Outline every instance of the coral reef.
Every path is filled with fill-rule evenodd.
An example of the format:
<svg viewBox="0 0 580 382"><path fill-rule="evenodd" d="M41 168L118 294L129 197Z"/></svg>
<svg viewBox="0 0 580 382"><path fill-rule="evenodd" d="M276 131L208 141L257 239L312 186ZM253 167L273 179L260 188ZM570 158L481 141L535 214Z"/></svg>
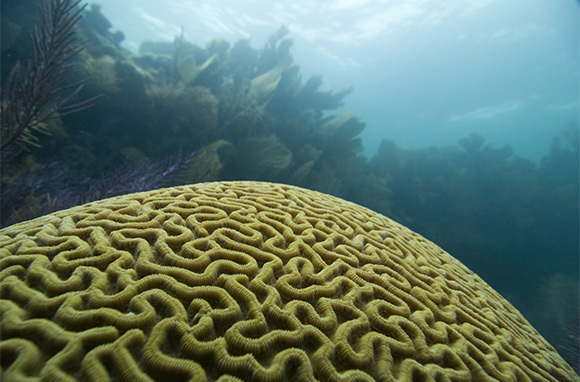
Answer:
<svg viewBox="0 0 580 382"><path fill-rule="evenodd" d="M564 337L552 331L557 315L536 315L532 306L541 293L537 280L549 280L555 273L579 280L579 186L578 126L571 126L555 141L551 151L538 164L518 157L509 146L493 147L475 133L447 146L412 149L399 147L395 140L385 140L374 158L363 157L359 135L366 126L353 111L338 110L351 90L322 91L322 75L302 80L299 65L293 61L288 29L283 27L276 31L262 48L255 49L247 39L231 43L218 39L199 47L179 36L172 42L147 42L136 55L121 47L122 32L115 31L96 5L84 10L77 32L84 49L71 62L79 70L70 77L71 84L92 77L82 90L85 99L102 94L92 108L51 120L45 127L53 136L18 156L2 171L0 193L2 226L101 197L158 187L206 181L253 179L289 183L342 197L387 215L442 245L516 305L558 350ZM6 0L2 5L3 50L1 71L3 83L17 59L24 63L32 56L26 35L33 31L39 0ZM196 152L195 157L160 182L145 181L148 174L161 174L186 155L177 154Z"/></svg>
<svg viewBox="0 0 580 382"><path fill-rule="evenodd" d="M460 262L429 241L380 214L329 195L287 185L259 182L217 182L170 188L106 199L11 226L0 231L0 327L0 361L5 379L56 380L174 379L187 380L361 380L493 380L580 381L571 368L509 302Z"/></svg>

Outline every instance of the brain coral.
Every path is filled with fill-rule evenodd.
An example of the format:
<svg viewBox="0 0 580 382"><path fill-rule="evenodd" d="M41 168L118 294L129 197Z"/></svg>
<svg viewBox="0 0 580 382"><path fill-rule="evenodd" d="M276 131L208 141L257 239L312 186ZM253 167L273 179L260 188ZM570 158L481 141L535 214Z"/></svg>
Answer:
<svg viewBox="0 0 580 382"><path fill-rule="evenodd" d="M536 332L517 310L469 269L431 242L380 214L331 196L291 186L254 182L204 183L140 193L94 202L0 230L1 377L5 380L90 381L214 380L433 381L499 380L504 381L563 381L580 380L549 344Z"/></svg>

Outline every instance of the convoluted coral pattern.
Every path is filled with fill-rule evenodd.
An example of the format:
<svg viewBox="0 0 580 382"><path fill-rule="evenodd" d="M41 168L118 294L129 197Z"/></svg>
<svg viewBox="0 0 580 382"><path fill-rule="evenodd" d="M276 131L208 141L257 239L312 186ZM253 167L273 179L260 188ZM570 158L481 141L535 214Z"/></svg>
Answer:
<svg viewBox="0 0 580 382"><path fill-rule="evenodd" d="M356 205L327 195L286 185L252 182L219 182L171 188L113 198L62 211L0 230L1 333L0 354L3 380L165 381L170 380L196 381L200 380L447 381L488 380L513 381L556 381L579 380L571 369L515 308L465 266L431 242L383 216Z"/></svg>

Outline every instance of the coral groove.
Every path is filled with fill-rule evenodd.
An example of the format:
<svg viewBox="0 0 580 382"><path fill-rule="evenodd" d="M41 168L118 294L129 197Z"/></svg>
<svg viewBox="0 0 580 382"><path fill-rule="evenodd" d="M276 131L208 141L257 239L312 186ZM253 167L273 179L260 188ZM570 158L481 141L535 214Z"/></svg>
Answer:
<svg viewBox="0 0 580 382"><path fill-rule="evenodd" d="M250 182L217 182L170 188L102 200L8 227L0 231L0 358L4 380L60 380L65 381L148 380L322 380L441 381L500 380L570 381L579 379L561 357L511 305L469 269L434 244L387 218L357 205L324 194L281 184Z"/></svg>

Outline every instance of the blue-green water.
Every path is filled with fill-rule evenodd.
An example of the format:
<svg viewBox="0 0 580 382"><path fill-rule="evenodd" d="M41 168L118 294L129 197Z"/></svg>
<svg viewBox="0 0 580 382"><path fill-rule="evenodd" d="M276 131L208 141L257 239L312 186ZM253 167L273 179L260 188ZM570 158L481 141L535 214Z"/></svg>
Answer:
<svg viewBox="0 0 580 382"><path fill-rule="evenodd" d="M171 40L182 31L188 40L202 46L216 37L232 41L249 37L254 47L261 47L269 35L281 25L288 26L293 43L292 53L305 79L314 74L323 75L325 87L334 90L351 87L355 90L346 100L346 108L352 108L367 125L362 137L367 157L375 154L381 139L389 138L406 147L422 147L452 143L472 132L482 134L487 142L499 146L510 144L518 155L537 160L548 153L551 140L570 124L579 125L579 6L574 0L548 1L543 0L419 1L294 1L290 3L259 1L181 1L101 0L103 12L126 37L125 46L136 51L143 40Z"/></svg>

